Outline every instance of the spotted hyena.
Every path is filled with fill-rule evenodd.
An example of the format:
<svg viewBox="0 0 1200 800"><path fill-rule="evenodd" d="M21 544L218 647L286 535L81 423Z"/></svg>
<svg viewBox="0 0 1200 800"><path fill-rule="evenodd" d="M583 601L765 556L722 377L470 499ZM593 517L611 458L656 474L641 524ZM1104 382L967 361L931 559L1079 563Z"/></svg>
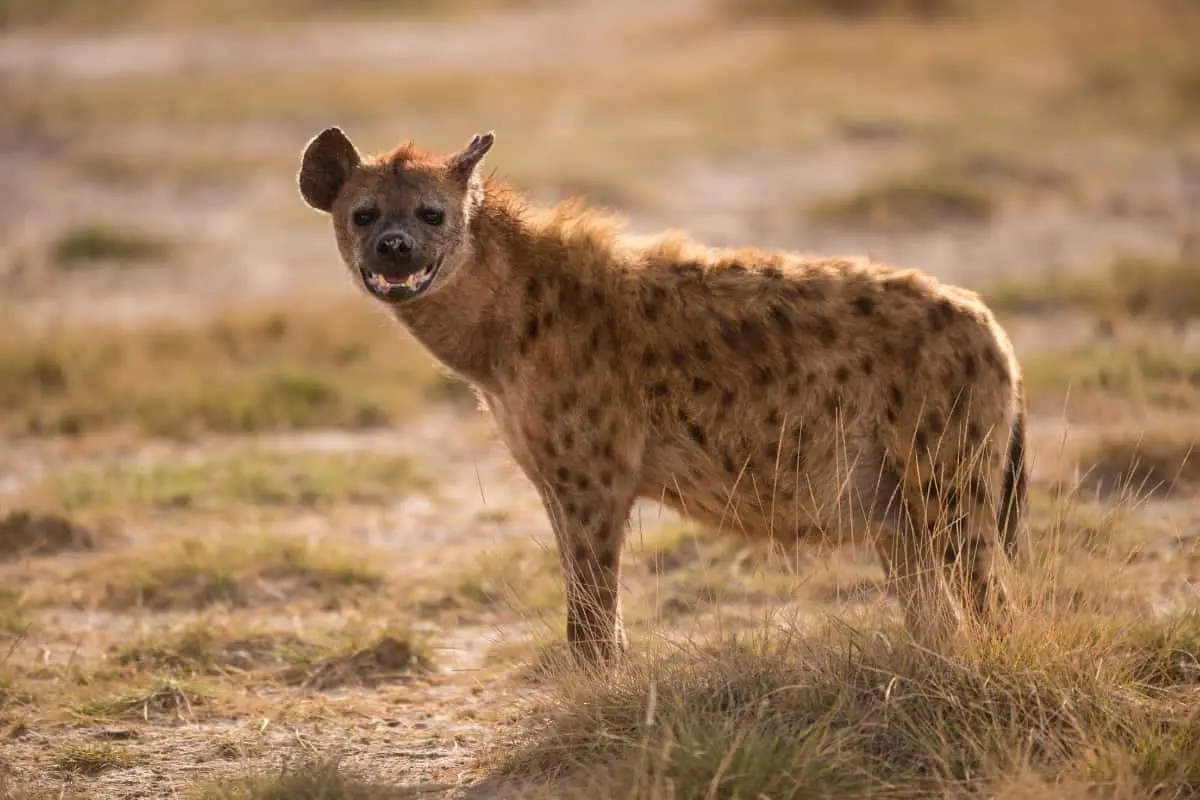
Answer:
<svg viewBox="0 0 1200 800"><path fill-rule="evenodd" d="M473 385L515 460L539 492L555 532L567 588L567 632L572 651L586 661L605 660L625 645L617 600L620 557L632 504L649 497L700 523L784 541L826 535L842 541L861 533L873 543L913 632L949 634L963 616L991 621L1008 604L1000 576L1001 548L1012 555L1027 480L1023 462L1025 413L1020 368L1004 332L976 294L866 259L814 258L786 252L706 247L679 233L637 238L622 233L618 222L571 202L542 210L479 169L495 137L477 134L460 152L436 156L407 143L386 154L364 158L339 128L328 128L312 139L303 154L298 187L307 204L331 215L339 252L355 279L437 359Z"/></svg>

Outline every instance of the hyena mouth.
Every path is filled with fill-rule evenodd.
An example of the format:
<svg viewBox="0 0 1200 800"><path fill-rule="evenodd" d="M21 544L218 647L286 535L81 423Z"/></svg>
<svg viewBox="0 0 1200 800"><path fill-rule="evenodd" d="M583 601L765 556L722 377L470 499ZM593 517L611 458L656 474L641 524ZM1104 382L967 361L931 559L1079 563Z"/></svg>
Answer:
<svg viewBox="0 0 1200 800"><path fill-rule="evenodd" d="M431 283L441 265L440 259L423 269L401 278L393 279L365 268L360 269L364 284L371 293L382 300L395 301L409 299L422 293Z"/></svg>

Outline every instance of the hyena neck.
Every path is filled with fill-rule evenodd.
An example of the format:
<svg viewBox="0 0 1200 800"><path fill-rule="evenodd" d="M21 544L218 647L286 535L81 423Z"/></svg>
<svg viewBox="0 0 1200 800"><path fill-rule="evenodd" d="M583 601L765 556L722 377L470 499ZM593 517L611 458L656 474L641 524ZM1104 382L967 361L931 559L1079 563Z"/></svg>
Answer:
<svg viewBox="0 0 1200 800"><path fill-rule="evenodd" d="M502 197L492 201L487 196L471 221L469 234L456 257L461 260L442 286L423 297L392 307L393 314L431 355L445 366L484 391L497 392L503 375L510 369L521 314L521 287L516 284L514 262L522 248L519 243L526 237L520 210Z"/></svg>

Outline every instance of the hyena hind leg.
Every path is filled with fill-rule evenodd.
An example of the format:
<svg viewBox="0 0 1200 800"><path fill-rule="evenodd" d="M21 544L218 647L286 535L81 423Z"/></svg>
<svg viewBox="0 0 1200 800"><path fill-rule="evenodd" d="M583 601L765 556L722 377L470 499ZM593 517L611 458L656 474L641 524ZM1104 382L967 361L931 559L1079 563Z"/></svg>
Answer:
<svg viewBox="0 0 1200 800"><path fill-rule="evenodd" d="M918 641L935 648L949 640L958 628L960 616L946 583L942 563L944 550L917 525L906 498L902 477L886 458L865 459L855 471L852 483L859 499L857 518L865 520L871 532L874 546L883 567L888 593L900 604L907 630Z"/></svg>

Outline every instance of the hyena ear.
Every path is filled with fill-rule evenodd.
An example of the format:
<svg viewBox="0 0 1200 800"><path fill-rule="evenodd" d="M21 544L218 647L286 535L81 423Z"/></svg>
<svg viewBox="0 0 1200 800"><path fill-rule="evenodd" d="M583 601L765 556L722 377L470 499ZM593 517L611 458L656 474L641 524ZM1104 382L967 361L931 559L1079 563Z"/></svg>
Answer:
<svg viewBox="0 0 1200 800"><path fill-rule="evenodd" d="M448 157L447 162L447 167L450 173L457 177L465 183L471 179L486 154L491 148L495 140L494 133L490 131L486 133L474 135L464 148Z"/></svg>
<svg viewBox="0 0 1200 800"><path fill-rule="evenodd" d="M340 128L331 127L322 131L309 141L303 153L298 179L300 193L308 205L320 211L329 212L342 188L355 168L362 162L357 150Z"/></svg>

